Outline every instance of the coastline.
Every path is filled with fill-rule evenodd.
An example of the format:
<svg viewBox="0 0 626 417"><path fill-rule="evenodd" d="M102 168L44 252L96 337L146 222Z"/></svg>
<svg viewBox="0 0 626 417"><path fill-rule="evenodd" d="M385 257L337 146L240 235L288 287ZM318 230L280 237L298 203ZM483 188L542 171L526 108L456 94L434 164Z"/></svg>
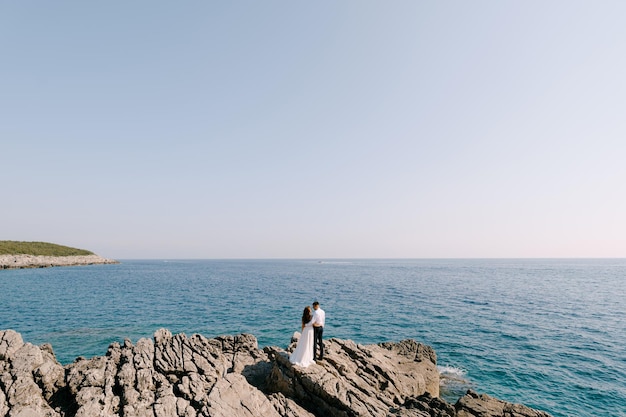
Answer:
<svg viewBox="0 0 626 417"><path fill-rule="evenodd" d="M14 255L0 255L0 269L14 269L41 268L63 266L75 266L101 264L118 264L119 261L102 257L94 254L90 255L66 256L40 256L24 254L18 254Z"/></svg>
<svg viewBox="0 0 626 417"><path fill-rule="evenodd" d="M247 332L258 336L259 347L284 346L290 333L299 328L300 306L312 301L312 295L301 296L303 282L295 276L328 284L322 299L332 317L325 335L367 344L414 338L435 347L441 368L451 367L442 386L443 398L452 403L469 388L552 413L555 417L612 415L626 401L618 383L625 377L621 369L605 364L618 363L622 357L619 347L626 344L621 334L609 331L619 327L624 310L622 281L626 264L625 260L518 260L355 261L351 264L318 264L310 260L251 261L247 260L122 260L120 265L79 267L0 271L3 289L0 304L3 327L21 331L27 341L40 345L50 342L62 366L72 363L79 356L90 358L105 354L111 341L149 339L157 327L166 327L177 333L219 335ZM266 320L232 311L246 311L246 306L264 306L273 313ZM355 310L362 311L362 300L366 300L372 311L368 326L361 325ZM605 380L604 390L594 388L598 379ZM455 385L454 378L463 380Z"/></svg>
<svg viewBox="0 0 626 417"><path fill-rule="evenodd" d="M20 334L12 330L0 330L0 368L6 371L0 379L0 415L63 417L79 416L172 417L206 416L225 417L418 417L429 416L452 417L552 417L547 413L469 390L454 405L439 398L439 377L436 353L431 347L412 340L366 345L334 338L325 340L325 359L305 368L289 363L289 353L295 348L299 334L295 333L287 349L274 346L259 349L256 337L250 334L228 335L210 339L198 334L187 337L184 333L172 334L168 329L158 329L152 339L142 338L135 345L129 340L111 343L105 355L89 358L80 357L64 367L57 360L50 344L36 346L23 340Z"/></svg>

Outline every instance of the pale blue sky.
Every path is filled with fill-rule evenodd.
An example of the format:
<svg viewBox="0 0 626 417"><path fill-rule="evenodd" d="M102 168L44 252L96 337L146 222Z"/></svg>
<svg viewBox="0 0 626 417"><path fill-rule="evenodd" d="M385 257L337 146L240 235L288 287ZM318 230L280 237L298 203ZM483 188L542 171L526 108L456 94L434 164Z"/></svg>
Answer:
<svg viewBox="0 0 626 417"><path fill-rule="evenodd" d="M105 257L126 258L547 257L626 257L626 1L357 1L264 1L0 2L0 239L48 241L89 249Z"/></svg>

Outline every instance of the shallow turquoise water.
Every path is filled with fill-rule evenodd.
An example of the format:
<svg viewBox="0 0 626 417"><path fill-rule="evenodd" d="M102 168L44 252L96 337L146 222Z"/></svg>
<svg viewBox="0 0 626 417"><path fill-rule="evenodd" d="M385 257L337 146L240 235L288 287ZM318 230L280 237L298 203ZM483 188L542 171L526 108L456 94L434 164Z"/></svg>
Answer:
<svg viewBox="0 0 626 417"><path fill-rule="evenodd" d="M412 338L435 347L440 368L448 378L442 392L451 403L469 387L506 400L545 410L555 416L626 416L626 306L626 260L248 260L130 261L116 265L0 271L0 329L11 328L21 333L25 340L36 344L51 343L60 362L69 363L77 356L103 355L111 342L150 337L160 327L187 334L200 333L208 337L245 332L255 334L260 346L275 345L286 347L293 332L298 330L302 308L318 298L327 313L326 338L335 337L369 343Z"/></svg>

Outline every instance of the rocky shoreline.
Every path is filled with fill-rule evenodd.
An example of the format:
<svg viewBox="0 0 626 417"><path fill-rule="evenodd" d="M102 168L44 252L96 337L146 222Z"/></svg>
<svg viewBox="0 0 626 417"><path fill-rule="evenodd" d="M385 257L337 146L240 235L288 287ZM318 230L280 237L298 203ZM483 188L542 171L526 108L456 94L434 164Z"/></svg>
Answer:
<svg viewBox="0 0 626 417"><path fill-rule="evenodd" d="M89 265L98 264L116 264L120 262L112 259L104 258L94 254L90 255L72 256L39 256L22 254L16 255L0 255L0 269L46 268L44 267L68 266Z"/></svg>
<svg viewBox="0 0 626 417"><path fill-rule="evenodd" d="M325 341L326 352L324 361L305 368L294 366L288 361L288 354L295 346L295 338L287 349L272 347L259 349L255 336L245 334L208 339L200 335L171 334L167 329L159 329L152 339L142 338L134 345L129 341L111 344L105 356L88 359L80 357L66 367L59 364L50 345L37 346L24 342L20 334L12 330L0 331L0 417L72 417L76 416L179 417L367 417L551 417L546 413L470 391L453 405L439 398L439 376L436 365L436 354L432 348L411 340L373 345L359 345L349 340L331 339Z"/></svg>

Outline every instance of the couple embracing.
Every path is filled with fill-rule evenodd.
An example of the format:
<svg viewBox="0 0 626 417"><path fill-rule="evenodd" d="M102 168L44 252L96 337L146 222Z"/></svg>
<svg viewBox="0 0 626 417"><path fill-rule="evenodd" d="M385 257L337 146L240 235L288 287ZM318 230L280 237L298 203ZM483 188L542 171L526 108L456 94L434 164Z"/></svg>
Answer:
<svg viewBox="0 0 626 417"><path fill-rule="evenodd" d="M302 317L302 332L295 349L289 358L291 363L299 366L306 367L312 364L317 360L323 360L324 352L324 347L322 339L325 320L325 312L319 306L319 301L313 302L313 312L310 306L305 307ZM319 355L316 355L316 352L319 346Z"/></svg>

